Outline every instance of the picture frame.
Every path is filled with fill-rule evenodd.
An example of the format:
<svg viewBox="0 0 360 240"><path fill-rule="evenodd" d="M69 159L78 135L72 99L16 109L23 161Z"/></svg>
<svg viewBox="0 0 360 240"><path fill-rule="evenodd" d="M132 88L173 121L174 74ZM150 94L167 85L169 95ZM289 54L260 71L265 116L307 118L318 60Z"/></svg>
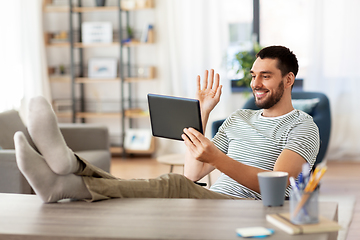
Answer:
<svg viewBox="0 0 360 240"><path fill-rule="evenodd" d="M91 78L116 78L117 76L117 59L115 58L90 58L88 64L88 77Z"/></svg>
<svg viewBox="0 0 360 240"><path fill-rule="evenodd" d="M152 136L151 130L147 129L127 129L126 132L124 145L125 149L129 150L144 151L149 150L151 146Z"/></svg>
<svg viewBox="0 0 360 240"><path fill-rule="evenodd" d="M82 32L81 30L82 38L82 43L86 44L95 43L112 43L113 41L113 34L112 23L110 22L83 22L82 25Z"/></svg>

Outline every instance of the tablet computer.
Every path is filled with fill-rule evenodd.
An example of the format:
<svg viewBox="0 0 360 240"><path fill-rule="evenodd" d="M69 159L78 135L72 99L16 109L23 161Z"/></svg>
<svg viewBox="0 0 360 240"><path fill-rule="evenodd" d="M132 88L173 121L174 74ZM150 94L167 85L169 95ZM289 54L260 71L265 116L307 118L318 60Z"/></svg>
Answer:
<svg viewBox="0 0 360 240"><path fill-rule="evenodd" d="M202 120L201 122L200 102L196 99L183 98L171 96L154 94L148 94L148 105L149 109L152 132L153 136L160 137L177 140L184 140L180 137L183 133L183 129L191 127L203 133Z"/></svg>

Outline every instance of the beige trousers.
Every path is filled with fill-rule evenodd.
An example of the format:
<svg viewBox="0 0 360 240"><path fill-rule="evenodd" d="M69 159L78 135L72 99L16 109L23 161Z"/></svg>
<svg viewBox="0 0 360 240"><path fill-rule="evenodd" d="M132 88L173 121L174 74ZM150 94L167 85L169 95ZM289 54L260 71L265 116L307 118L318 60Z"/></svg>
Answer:
<svg viewBox="0 0 360 240"><path fill-rule="evenodd" d="M178 174L165 174L153 179L138 179L126 180L117 178L106 172L92 165L85 160L77 156L78 159L81 163L82 167L75 175L81 176L92 197L91 201L103 200L113 198L184 198L207 199L241 199L209 190L193 182L182 175Z"/></svg>

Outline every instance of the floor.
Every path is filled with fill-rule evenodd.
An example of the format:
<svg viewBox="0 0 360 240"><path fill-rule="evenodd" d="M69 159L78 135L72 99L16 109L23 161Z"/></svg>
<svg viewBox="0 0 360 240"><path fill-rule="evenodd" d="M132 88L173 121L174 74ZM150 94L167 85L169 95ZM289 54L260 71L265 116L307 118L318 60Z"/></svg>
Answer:
<svg viewBox="0 0 360 240"><path fill-rule="evenodd" d="M356 201L353 218L346 240L356 240L360 239L360 166L360 162L338 161L331 161L327 163L328 169L321 182L321 193L331 195L350 195L356 197ZM158 163L154 158L131 158L125 159L118 157L114 157L112 161L111 172L114 176L126 179L137 178L152 178L169 172L170 168L169 166ZM212 183L219 176L219 172L213 172L211 176ZM183 171L182 167L175 167L173 172L182 173ZM203 178L202 182L207 182L207 178Z"/></svg>

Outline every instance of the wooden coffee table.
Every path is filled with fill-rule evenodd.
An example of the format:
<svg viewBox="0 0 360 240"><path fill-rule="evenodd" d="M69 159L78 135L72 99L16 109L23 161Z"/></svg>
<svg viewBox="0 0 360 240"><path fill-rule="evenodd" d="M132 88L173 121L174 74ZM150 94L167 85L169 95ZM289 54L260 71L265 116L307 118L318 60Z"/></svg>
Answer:
<svg viewBox="0 0 360 240"><path fill-rule="evenodd" d="M223 239L242 239L235 234L235 228L261 226L275 229L275 234L266 239L308 239L315 240L336 239L338 232L291 236L269 223L265 219L266 214L289 211L288 201L283 207L264 207L261 201L247 200L206 200L184 199L115 199L90 203L79 201L68 201L52 204L43 204L39 198L35 195L7 194L0 194L0 239L35 239L40 240L47 239L58 240L69 239L73 240L98 239ZM321 215L337 221L337 203L321 203L320 210Z"/></svg>

